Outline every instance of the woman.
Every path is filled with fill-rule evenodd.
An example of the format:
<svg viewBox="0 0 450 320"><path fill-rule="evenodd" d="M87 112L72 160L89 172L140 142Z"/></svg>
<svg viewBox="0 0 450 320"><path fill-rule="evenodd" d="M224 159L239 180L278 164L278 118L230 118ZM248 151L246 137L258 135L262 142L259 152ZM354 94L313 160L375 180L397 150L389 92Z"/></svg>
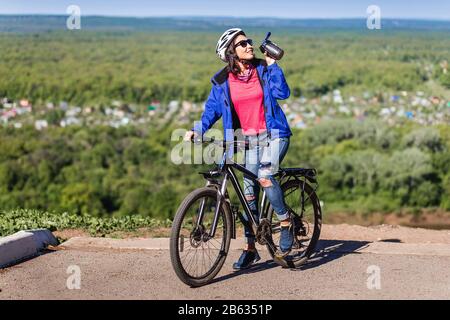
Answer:
<svg viewBox="0 0 450 320"><path fill-rule="evenodd" d="M289 138L292 134L285 116L276 99L285 99L289 97L290 91L281 68L277 65L275 60L265 55L265 60L255 58L252 40L247 38L244 32L238 28L233 28L224 32L217 43L216 52L220 59L228 64L211 79L213 86L205 106L201 121L197 123L192 130L186 133L185 140L190 141L193 136L202 135L222 116L226 141L233 141L234 135L231 129L236 130L240 129L250 144L250 149L245 152L245 165L247 169L257 175L259 184L263 187L270 202L280 221L281 227L281 232L279 249L276 254L279 258L286 256L291 250L293 239L290 217L283 200L283 194L279 185L273 176L278 170L278 166L286 154L289 144ZM245 229L246 246L238 261L233 264L233 269L238 270L247 268L260 259L255 246L255 237L251 230ZM259 186L254 184L253 181L244 177L244 184L245 196L253 215L258 219L258 205Z"/></svg>

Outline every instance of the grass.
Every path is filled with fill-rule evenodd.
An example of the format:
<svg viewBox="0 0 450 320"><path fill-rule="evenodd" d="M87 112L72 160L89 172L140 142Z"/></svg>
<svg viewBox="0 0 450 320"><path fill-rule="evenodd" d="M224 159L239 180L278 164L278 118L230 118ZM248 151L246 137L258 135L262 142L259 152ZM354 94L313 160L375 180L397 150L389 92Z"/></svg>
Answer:
<svg viewBox="0 0 450 320"><path fill-rule="evenodd" d="M6 211L0 209L0 236L6 236L22 230L41 228L45 228L51 231L60 231L68 229L77 229L85 231L94 236L105 236L120 232L128 233L135 232L143 228L149 228L153 229L170 227L172 223L170 220L160 220L136 215L120 217L104 218L100 218L87 215L78 215L67 213L46 212L37 210L19 209Z"/></svg>

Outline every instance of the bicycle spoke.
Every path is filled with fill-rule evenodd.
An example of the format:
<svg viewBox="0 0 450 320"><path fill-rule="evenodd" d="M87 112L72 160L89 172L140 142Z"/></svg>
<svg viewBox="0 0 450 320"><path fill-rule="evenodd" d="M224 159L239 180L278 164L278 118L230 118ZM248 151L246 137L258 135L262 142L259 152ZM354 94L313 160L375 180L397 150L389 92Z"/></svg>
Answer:
<svg viewBox="0 0 450 320"><path fill-rule="evenodd" d="M202 274L203 274L207 273L203 271L204 269L206 271L205 259L204 254L204 244L203 241L201 245L202 247L202 262L203 270L202 268Z"/></svg>
<svg viewBox="0 0 450 320"><path fill-rule="evenodd" d="M188 249L187 251L186 249L186 253L182 258L181 256L179 257L184 259L182 260L186 260L189 255L196 250L194 249Z"/></svg>
<svg viewBox="0 0 450 320"><path fill-rule="evenodd" d="M190 256L189 260L187 258L185 259L189 261L186 265L182 264L184 265L184 268L189 275L189 272L192 260L194 256L194 254L191 256ZM192 252L194 252L193 250Z"/></svg>
<svg viewBox="0 0 450 320"><path fill-rule="evenodd" d="M211 241L211 240L215 240L216 239L211 239L210 241L209 239L209 243L217 250L220 251L220 249L215 246ZM216 242L218 242L217 239Z"/></svg>
<svg viewBox="0 0 450 320"><path fill-rule="evenodd" d="M213 240L218 243L220 248L218 248L215 246L213 247L220 251L222 248L222 243L220 242L216 239L212 239L209 241Z"/></svg>
<svg viewBox="0 0 450 320"><path fill-rule="evenodd" d="M208 247L208 251L207 251L208 253L208 257L211 263L212 262L213 263L214 262L211 257L210 254L211 248L210 250L209 243L210 242L207 242Z"/></svg>

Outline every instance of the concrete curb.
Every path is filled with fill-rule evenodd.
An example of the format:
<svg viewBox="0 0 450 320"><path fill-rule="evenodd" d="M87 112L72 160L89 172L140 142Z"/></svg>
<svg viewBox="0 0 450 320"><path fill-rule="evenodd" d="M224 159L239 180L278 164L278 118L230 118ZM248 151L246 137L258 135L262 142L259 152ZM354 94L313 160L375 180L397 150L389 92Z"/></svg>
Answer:
<svg viewBox="0 0 450 320"><path fill-rule="evenodd" d="M37 229L33 230L20 231L12 235L0 238L0 269L10 266L32 257L38 255L41 250L46 248L49 245L55 246L59 245L58 241L50 231L46 229Z"/></svg>
<svg viewBox="0 0 450 320"><path fill-rule="evenodd" d="M170 238L142 238L120 239L107 238L85 237L73 237L60 245L60 249L101 249L124 250L169 250ZM231 250L241 250L244 246L244 238L232 241L230 247ZM262 247L257 244L258 247Z"/></svg>
<svg viewBox="0 0 450 320"><path fill-rule="evenodd" d="M369 242L361 248L354 249L339 245L339 240L336 240L337 244L332 246L320 249L319 251L338 253L344 254L349 253L381 254L396 255L405 255L442 256L450 257L450 247L448 244L434 243L400 243L378 242ZM68 249L99 249L122 250L168 250L170 238L144 238L122 239L101 238L87 237L74 237L60 245L61 248ZM242 250L244 243L244 238L239 238L231 242L230 250ZM264 247L257 244L257 249L264 249ZM343 244L346 241L342 240Z"/></svg>

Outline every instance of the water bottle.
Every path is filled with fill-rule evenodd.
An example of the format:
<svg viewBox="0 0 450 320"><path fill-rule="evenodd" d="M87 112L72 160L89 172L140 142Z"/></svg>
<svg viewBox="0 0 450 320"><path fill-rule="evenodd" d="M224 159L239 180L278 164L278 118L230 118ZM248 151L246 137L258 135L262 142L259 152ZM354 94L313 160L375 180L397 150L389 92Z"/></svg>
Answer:
<svg viewBox="0 0 450 320"><path fill-rule="evenodd" d="M263 54L266 52L269 57L276 60L280 60L283 57L284 53L283 49L281 49L278 45L267 39L270 37L271 33L272 32L268 32L265 38L260 47L260 49Z"/></svg>

